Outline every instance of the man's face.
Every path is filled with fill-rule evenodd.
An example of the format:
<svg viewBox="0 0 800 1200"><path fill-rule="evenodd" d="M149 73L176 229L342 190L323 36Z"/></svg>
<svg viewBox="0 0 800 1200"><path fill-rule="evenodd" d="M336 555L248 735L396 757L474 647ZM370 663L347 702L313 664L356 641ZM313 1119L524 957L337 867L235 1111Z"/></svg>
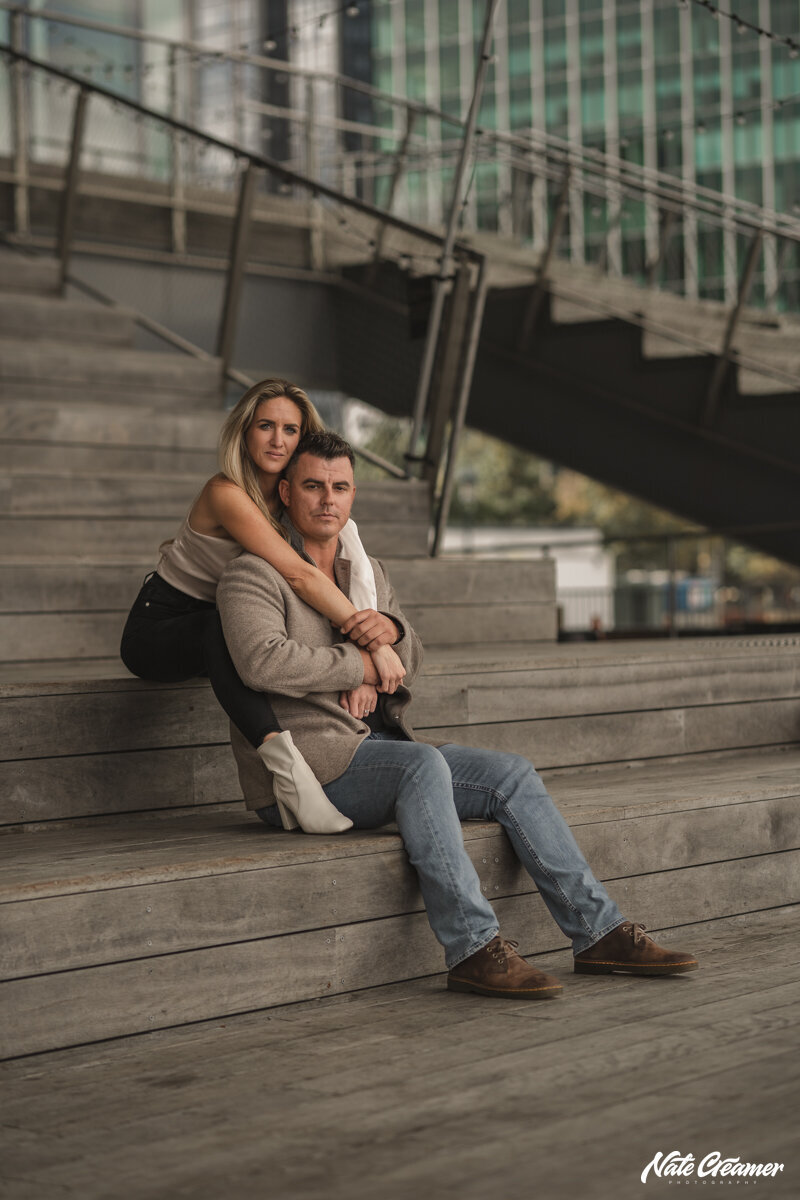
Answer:
<svg viewBox="0 0 800 1200"><path fill-rule="evenodd" d="M279 482L280 496L295 527L302 536L322 542L336 538L349 518L355 493L353 469L348 457L326 460L304 452L294 463L288 477Z"/></svg>

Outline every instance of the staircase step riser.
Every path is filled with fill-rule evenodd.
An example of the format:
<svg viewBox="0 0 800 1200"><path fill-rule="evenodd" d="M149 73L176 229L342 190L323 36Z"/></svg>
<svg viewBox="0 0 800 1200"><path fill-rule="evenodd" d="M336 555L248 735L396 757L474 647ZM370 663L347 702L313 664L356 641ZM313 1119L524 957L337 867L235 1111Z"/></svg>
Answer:
<svg viewBox="0 0 800 1200"><path fill-rule="evenodd" d="M144 389L170 387L174 390L189 394L196 390L212 390L219 385L219 364L217 360L208 360L173 352L163 352L134 349L122 350L98 347L89 354L84 346L72 347L40 338L33 342L0 336L0 381L7 385L14 380L45 384L112 387L119 386L138 386Z"/></svg>
<svg viewBox="0 0 800 1200"><path fill-rule="evenodd" d="M210 449L186 450L162 448L57 444L40 441L20 441L0 440L0 469L21 468L61 471L74 471L82 474L113 475L121 472L187 475L192 473L207 479L218 470L216 454Z"/></svg>
<svg viewBox="0 0 800 1200"><path fill-rule="evenodd" d="M180 410L190 406L213 410L218 409L220 404L219 389L208 385L184 391L161 381L133 383L128 379L122 379L116 384L103 384L94 382L56 381L57 377L52 382L32 383L19 378L0 379L0 400L13 400L46 401L57 399L64 402L77 402L89 400L110 407L117 405L132 405L144 397L149 405L157 405L167 411Z"/></svg>
<svg viewBox="0 0 800 1200"><path fill-rule="evenodd" d="M8 981L0 985L5 1012L0 1055L9 1057L161 1028L401 981L442 971L441 950L435 942L422 912L349 923L337 920L340 863L336 863L337 888L326 889L331 919L326 928L284 936L263 938L60 973ZM798 853L773 854L615 880L613 890L626 909L655 928L758 910L773 905L775 896L788 897L790 880L800 877ZM563 941L538 896L514 895L493 901L502 928L519 933L521 954L560 948ZM216 886L206 888L208 918L219 919ZM252 903L259 916L270 909L272 900L255 896ZM138 913L142 944L147 944L146 926ZM168 911L161 919L177 928ZM331 864L322 868L331 885ZM220 937L230 936L220 921ZM293 886L290 894L296 904L298 893ZM107 930L101 925L95 932L102 937Z"/></svg>
<svg viewBox="0 0 800 1200"><path fill-rule="evenodd" d="M176 533L176 523L185 513L181 511L160 520L146 518L24 517L0 517L0 555L97 555L115 554L156 556L157 547ZM359 527L364 545L369 553L379 557L390 555L425 555L427 548L428 524L404 524L363 522Z"/></svg>
<svg viewBox="0 0 800 1200"><path fill-rule="evenodd" d="M223 412L208 412L156 413L145 407L110 410L102 404L88 403L85 393L78 402L27 402L16 400L0 401L0 439L20 442L73 445L85 447L134 448L148 453L163 448L172 451L189 451L207 454L215 449L223 416Z"/></svg>
<svg viewBox="0 0 800 1200"><path fill-rule="evenodd" d="M416 879L395 836L384 835L385 850L336 861L336 885L332 885L330 861L258 868L251 853L271 834L252 822L240 826L238 841L243 856L237 871L235 856L221 862L166 863L146 871L136 866L114 872L113 856L107 873L100 871L88 889L86 876L70 878L68 861L61 879L2 890L3 980L204 948L226 941L281 936L330 926L332 914L340 924L423 911ZM598 877L610 880L794 850L800 845L800 826L795 796L690 812L672 813L626 820L627 838L619 839L617 821L580 824L576 832ZM536 892L533 883L513 853L503 831L483 825L470 831L465 844L487 895L502 897ZM98 935L98 931L115 929L114 943ZM214 899L215 918L209 922L209 895Z"/></svg>
<svg viewBox="0 0 800 1200"><path fill-rule="evenodd" d="M465 606L483 608L491 595L491 606L552 605L554 601L554 573L552 560L505 563L500 574L496 563L446 560L406 560L395 563L384 559L391 576L398 579L401 606L410 613L410 606L439 606L451 610ZM49 563L0 562L0 613L26 613L127 611L146 571L152 568L153 553L142 556L136 563L67 563L56 565ZM482 641L509 640L510 634L492 623L484 626Z"/></svg>
<svg viewBox="0 0 800 1200"><path fill-rule="evenodd" d="M129 349L133 346L135 327L131 318L125 314L109 309L62 300L18 295L7 296L0 292L0 327L3 339L18 338L51 342L55 340L63 341L70 347L85 343L89 355L92 347Z"/></svg>
<svg viewBox="0 0 800 1200"><path fill-rule="evenodd" d="M3 647L2 657L5 662L61 661L82 658L113 658L118 654L120 637L127 613L147 571L140 571L137 576L138 583L128 592L126 607L113 612L42 613L31 615L24 612L0 614L0 643ZM494 632L499 646L508 638L520 642L553 642L557 633L557 612L552 602L539 605L473 605L456 614L447 606L408 606L403 610L427 647L484 645L492 639L486 633ZM9 602L0 591L0 603L5 607ZM506 693L501 693L504 709L508 707ZM364 537L369 538L370 526L363 526ZM155 555L149 569L156 564Z"/></svg>
<svg viewBox="0 0 800 1200"><path fill-rule="evenodd" d="M54 297L59 287L59 265L51 260L43 260L27 259L19 255L3 253L0 263L0 295L20 292L26 295L37 295Z"/></svg>
<svg viewBox="0 0 800 1200"><path fill-rule="evenodd" d="M134 810L165 810L241 797L227 740L229 724L208 689L191 685L165 687L149 693L150 704L131 703L136 693L86 695L80 706L59 696L39 697L36 703L9 699L2 704L2 729L6 760L0 766L0 825L19 824L77 816L108 815ZM438 696L425 696L424 680L411 715L419 736L436 744L452 742L523 754L541 769L560 769L691 756L703 753L794 744L800 719L800 699L758 700L648 711L582 713L536 719L455 724ZM217 795L195 801L190 787L197 749L219 749ZM142 792L135 778L123 789L109 787L106 779L132 770L130 752L137 752L136 763L145 763L149 786Z"/></svg>
<svg viewBox="0 0 800 1200"><path fill-rule="evenodd" d="M187 479L162 479L145 476L137 478L114 476L74 477L63 473L63 468L58 474L0 470L0 514L16 515L67 514L74 516L90 515L127 517L177 515L182 518L208 477L200 475ZM359 522L427 523L429 508L427 489L404 484L383 488L363 483L358 489L353 508L353 518Z"/></svg>

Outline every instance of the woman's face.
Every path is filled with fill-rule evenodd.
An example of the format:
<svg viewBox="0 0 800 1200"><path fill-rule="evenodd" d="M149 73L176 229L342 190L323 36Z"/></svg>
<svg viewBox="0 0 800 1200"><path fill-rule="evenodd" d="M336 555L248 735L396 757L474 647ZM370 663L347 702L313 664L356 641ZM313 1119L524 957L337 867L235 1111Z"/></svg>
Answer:
<svg viewBox="0 0 800 1200"><path fill-rule="evenodd" d="M276 477L282 472L300 440L302 425L302 413L298 406L284 395L263 401L258 407L245 436L246 447L259 473Z"/></svg>

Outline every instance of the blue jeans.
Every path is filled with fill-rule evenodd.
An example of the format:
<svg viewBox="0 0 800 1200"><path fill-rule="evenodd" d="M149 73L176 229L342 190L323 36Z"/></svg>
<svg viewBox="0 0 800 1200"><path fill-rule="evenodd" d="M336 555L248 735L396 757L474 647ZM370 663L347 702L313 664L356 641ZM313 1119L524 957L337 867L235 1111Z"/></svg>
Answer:
<svg viewBox="0 0 800 1200"><path fill-rule="evenodd" d="M372 829L396 822L411 863L417 874L431 928L445 950L446 965L451 968L488 944L498 932L497 917L481 890L478 876L465 849L460 822L464 820L496 820L505 830L518 858L531 877L558 926L571 941L575 955L588 948L625 919L592 872L531 762L519 755L447 744L438 749L391 734L373 733L361 744L346 772L323 788L332 803L360 829ZM257 814L269 824L281 824L275 807L266 807Z"/></svg>

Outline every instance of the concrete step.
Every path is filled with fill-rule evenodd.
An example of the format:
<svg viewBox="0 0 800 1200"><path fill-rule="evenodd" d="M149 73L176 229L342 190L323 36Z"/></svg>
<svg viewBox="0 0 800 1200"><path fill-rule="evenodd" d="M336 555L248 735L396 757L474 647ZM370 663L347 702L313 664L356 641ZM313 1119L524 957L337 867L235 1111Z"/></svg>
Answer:
<svg viewBox="0 0 800 1200"><path fill-rule="evenodd" d="M173 535L204 480L194 477L171 480L123 477L48 476L30 472L0 472L0 556L101 555L150 555L154 564L158 545ZM368 551L380 557L422 555L427 552L429 517L429 492L421 481L392 481L385 484L364 483L359 489L353 513Z"/></svg>
<svg viewBox="0 0 800 1200"><path fill-rule="evenodd" d="M53 295L57 292L59 284L59 265L54 259L34 258L0 249L0 292L20 292L47 295Z"/></svg>
<svg viewBox="0 0 800 1200"><path fill-rule="evenodd" d="M13 467L0 469L0 513L36 516L56 512L72 516L138 516L155 514L183 517L191 500L198 494L208 477L196 474L116 473L109 475L59 470L44 472ZM358 484L353 511L354 520L388 522L394 517L398 523L428 523L430 504L428 485L419 480L388 480L384 483L364 482Z"/></svg>
<svg viewBox="0 0 800 1200"><path fill-rule="evenodd" d="M29 555L0 560L0 612L41 612L127 610L143 573L152 569L152 554L140 556L92 558L50 557L43 561ZM454 609L468 607L483 610L490 604L498 606L550 604L554 602L554 560L480 560L449 557L445 558L383 559L384 563L400 586L402 605ZM500 621L484 628L478 641L487 644L509 638ZM356 514L363 524L366 514Z"/></svg>
<svg viewBox="0 0 800 1200"><path fill-rule="evenodd" d="M123 404L112 406L85 398L79 401L65 400L0 399L0 447L6 442L83 447L119 447L147 452L155 450L190 450L208 455L215 447L224 414L221 408L216 411L165 412L151 406L148 396L142 396L140 404ZM15 454L12 464L18 461Z"/></svg>
<svg viewBox="0 0 800 1200"><path fill-rule="evenodd" d="M132 317L122 310L83 301L0 291L0 329L4 338L40 339L92 346L130 348L133 343L135 328Z"/></svg>
<svg viewBox="0 0 800 1200"><path fill-rule="evenodd" d="M21 557L0 563L0 659L7 662L116 658L125 617L146 573L155 566L155 550L149 557L131 557L125 561L39 562ZM465 645L502 640L554 641L556 634L556 617L552 561L502 564L503 581L497 584L498 564L411 559L408 574L398 561L393 573L403 580L404 609L427 645ZM379 526L370 521L370 496L364 498L365 515L358 523L367 544L377 539ZM382 485L366 485L378 492ZM397 509L403 502L403 496L394 504Z"/></svg>
<svg viewBox="0 0 800 1200"><path fill-rule="evenodd" d="M36 553L41 556L52 554L67 554L96 556L104 554L153 555L161 542L175 536L177 514L159 518L141 517L0 516L0 556ZM427 551L428 525L421 522L404 527L393 522L365 521L360 528L363 542L369 553L379 557L421 555Z"/></svg>
<svg viewBox="0 0 800 1200"><path fill-rule="evenodd" d="M452 741L525 754L544 770L574 771L660 760L693 759L696 755L782 748L800 742L800 637L759 637L574 647L504 643L429 647L421 677L415 684L411 718L420 736L437 744ZM148 684L131 678L117 662L93 665L48 663L4 667L0 719L0 824L18 826L135 812L176 811L237 802L240 794L228 741L228 724L207 683L197 679L181 685ZM441 621L443 616L422 604L414 619ZM469 616L450 612L451 624Z"/></svg>
<svg viewBox="0 0 800 1200"><path fill-rule="evenodd" d="M52 471L42 471L38 468L0 467L0 515L7 516L13 515L38 516L56 513L73 516L183 516L208 477L201 474L158 474L150 472L137 475L114 473L107 476L92 472L66 472L62 466Z"/></svg>
<svg viewBox="0 0 800 1200"><path fill-rule="evenodd" d="M91 476L130 474L193 475L207 480L218 468L216 452L209 447L217 440L215 431L208 446L196 449L165 446L108 445L101 442L91 445L10 438L0 439L0 469L16 468L45 472L51 470ZM45 437L47 432L43 422L38 432ZM4 406L0 402L0 423Z"/></svg>
<svg viewBox="0 0 800 1200"><path fill-rule="evenodd" d="M441 951L430 932L416 883L400 839L391 830L324 838L271 830L238 812L26 834L10 838L14 861L5 871L0 892L3 913L0 1054L12 1057L395 982L442 970ZM609 774L548 781L593 868L626 913L656 929L763 910L800 899L798 787L799 750L779 755L697 758L690 764L645 766ZM463 828L466 847L503 928L515 932L523 954L553 950L565 943L497 825L471 822Z"/></svg>
<svg viewBox="0 0 800 1200"><path fill-rule="evenodd" d="M88 354L85 346L71 346L53 340L0 337L0 397L13 400L88 399L108 405L129 403L143 400L150 406L176 406L190 400L194 407L216 408L220 407L219 366L218 360L202 360L181 354L128 349L95 348Z"/></svg>

